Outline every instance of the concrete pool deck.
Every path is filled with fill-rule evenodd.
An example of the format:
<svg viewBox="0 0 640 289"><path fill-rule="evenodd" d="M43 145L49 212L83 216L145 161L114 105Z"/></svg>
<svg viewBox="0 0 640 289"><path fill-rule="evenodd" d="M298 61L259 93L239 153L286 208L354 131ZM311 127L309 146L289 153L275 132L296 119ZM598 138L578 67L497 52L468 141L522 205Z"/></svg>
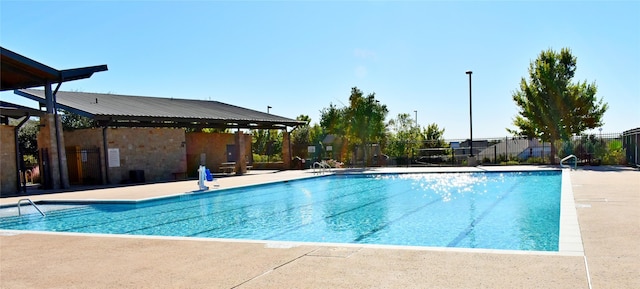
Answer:
<svg viewBox="0 0 640 289"><path fill-rule="evenodd" d="M640 288L640 171L623 167L589 167L570 172L571 181L584 254L570 254L439 248L414 248L329 244L299 244L276 242L255 242L219 240L42 233L32 233L0 231L0 288L7 288L245 288L556 288ZM28 196L33 200L138 200L180 194L198 189L196 180ZM274 172L255 171L243 176L219 178L217 182L223 188L295 179L312 175L311 170ZM532 169L527 166L517 167L438 168L400 168L399 171L483 171ZM12 204L25 197L0 198L0 205ZM379 172L392 172L395 168L374 168Z"/></svg>

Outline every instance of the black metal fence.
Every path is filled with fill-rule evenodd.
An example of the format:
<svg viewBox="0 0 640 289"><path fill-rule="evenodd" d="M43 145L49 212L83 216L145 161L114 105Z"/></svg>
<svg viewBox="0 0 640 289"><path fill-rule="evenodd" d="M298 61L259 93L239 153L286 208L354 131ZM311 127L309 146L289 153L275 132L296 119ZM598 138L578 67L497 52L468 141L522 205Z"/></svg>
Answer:
<svg viewBox="0 0 640 289"><path fill-rule="evenodd" d="M617 165L627 164L625 150L628 146L623 144L623 133L609 133L607 134L592 134L576 136L568 141L559 141L554 144L536 139L530 139L518 137L511 137L474 139L472 144L467 140L445 140L443 147L431 147L428 142L422 143L421 148L413 150L409 155L399 156L389 156L384 165L393 166L460 166L467 165L470 156L474 156L477 164L495 164L499 165L514 164L551 164L551 158L552 144L555 148L556 158L554 163L558 163L560 158L573 154L578 158L579 164L600 165L600 164ZM637 142L634 147L637 151Z"/></svg>

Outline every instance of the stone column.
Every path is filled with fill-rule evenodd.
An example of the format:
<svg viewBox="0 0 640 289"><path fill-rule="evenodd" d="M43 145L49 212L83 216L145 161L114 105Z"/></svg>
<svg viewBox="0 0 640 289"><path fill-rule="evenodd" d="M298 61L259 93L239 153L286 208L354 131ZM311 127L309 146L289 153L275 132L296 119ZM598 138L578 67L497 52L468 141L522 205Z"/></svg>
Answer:
<svg viewBox="0 0 640 289"><path fill-rule="evenodd" d="M242 131L238 130L235 135L235 147L237 159L236 160L236 175L244 175L247 171L247 161L244 135Z"/></svg>
<svg viewBox="0 0 640 289"><path fill-rule="evenodd" d="M49 157L49 164L52 180L51 188L54 189L69 188L69 182L67 166L66 153L64 146L64 140L62 134L62 126L60 117L54 114L47 113L43 116L40 119L41 126L38 135L38 145L39 149L46 148L48 149ZM59 131L56 131L56 122L58 122ZM60 147L57 146L59 142Z"/></svg>
<svg viewBox="0 0 640 289"><path fill-rule="evenodd" d="M15 133L14 126L4 125L0 125L0 162L2 163L2 167L0 170L0 195L4 195L10 192L13 193L19 191L19 183L18 181L19 177L17 173L19 168L16 161L18 150L15 145Z"/></svg>
<svg viewBox="0 0 640 289"><path fill-rule="evenodd" d="M290 136L289 132L283 130L282 154L283 166L283 170L287 170L291 168L291 151Z"/></svg>

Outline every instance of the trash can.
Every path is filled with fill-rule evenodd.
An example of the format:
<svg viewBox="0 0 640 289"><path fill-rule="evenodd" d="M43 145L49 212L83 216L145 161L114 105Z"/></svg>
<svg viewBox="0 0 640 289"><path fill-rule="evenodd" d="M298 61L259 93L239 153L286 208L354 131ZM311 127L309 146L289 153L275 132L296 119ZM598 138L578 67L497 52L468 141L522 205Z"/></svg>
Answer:
<svg viewBox="0 0 640 289"><path fill-rule="evenodd" d="M145 181L144 170L130 170L129 173L129 178L131 183L144 183Z"/></svg>

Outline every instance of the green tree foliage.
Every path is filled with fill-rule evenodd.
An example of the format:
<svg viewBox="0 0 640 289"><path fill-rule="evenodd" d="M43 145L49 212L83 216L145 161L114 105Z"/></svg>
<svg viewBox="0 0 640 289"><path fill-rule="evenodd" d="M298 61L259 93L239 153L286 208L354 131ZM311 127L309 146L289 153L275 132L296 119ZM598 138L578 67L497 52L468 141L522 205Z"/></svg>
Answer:
<svg viewBox="0 0 640 289"><path fill-rule="evenodd" d="M283 143L283 138L281 130L268 130L260 129L258 130L253 130L251 131L253 143L252 148L252 153L256 155L279 156L281 155Z"/></svg>
<svg viewBox="0 0 640 289"><path fill-rule="evenodd" d="M38 124L40 123L36 120L30 119L19 128L18 135L19 148L23 156L23 158L27 163L29 165L34 165L38 157L38 153L37 136L39 129ZM14 121L11 125L17 125L19 121Z"/></svg>
<svg viewBox="0 0 640 289"><path fill-rule="evenodd" d="M185 128L185 132L188 133L194 132L213 133L234 133L230 130L232 129L224 128L194 128L190 127L192 128Z"/></svg>
<svg viewBox="0 0 640 289"><path fill-rule="evenodd" d="M346 136L346 131L347 123L346 118L347 118L346 114L347 108L338 108L335 104L330 103L329 107L321 109L321 115L320 126L324 129L326 134L333 134L339 136Z"/></svg>
<svg viewBox="0 0 640 289"><path fill-rule="evenodd" d="M322 141L325 135L322 129L319 124L310 125L312 119L307 115L299 115L295 120L305 121L307 124L299 126L291 133L291 137L292 145L294 150L293 152L294 156L305 158L310 157L307 152L307 147L312 144L317 144Z"/></svg>
<svg viewBox="0 0 640 289"><path fill-rule="evenodd" d="M325 134L332 134L343 139L342 143L348 143L351 152L354 147L366 148L373 143L380 143L385 139L386 128L385 119L388 112L386 105L382 105L379 101L375 99L375 92L364 96L363 92L356 87L352 87L348 107L339 108L333 104L321 111L321 118L320 125L325 130ZM363 153L365 161L369 161L369 154L368 149L364 149Z"/></svg>
<svg viewBox="0 0 640 289"><path fill-rule="evenodd" d="M423 129L424 144L424 148L441 148L447 146L444 139L444 134L445 130L444 128L440 129L436 123L431 123L427 127Z"/></svg>
<svg viewBox="0 0 640 289"><path fill-rule="evenodd" d="M375 93L371 93L366 96L356 87L352 87L351 94L349 100L350 106L346 109L347 125L346 129L350 145L358 145L364 148L368 148L369 144L374 143L381 143L384 139L386 135L386 128L385 119L388 113L387 107L375 99ZM364 149L364 157L365 163L369 161L368 149Z"/></svg>
<svg viewBox="0 0 640 289"><path fill-rule="evenodd" d="M64 130L72 130L77 129L92 128L97 126L97 123L93 119L86 117L70 112L62 110L58 110L61 118L61 122Z"/></svg>
<svg viewBox="0 0 640 289"><path fill-rule="evenodd" d="M396 118L389 121L388 126L390 130L387 141L386 152L389 155L402 158L408 157L421 147L422 140L422 136L420 132L420 128L415 124L415 120L407 113L399 113Z"/></svg>
<svg viewBox="0 0 640 289"><path fill-rule="evenodd" d="M309 128L309 133L310 143L317 143L322 141L326 135L323 131L321 126L316 123L317 124L315 124Z"/></svg>
<svg viewBox="0 0 640 289"><path fill-rule="evenodd" d="M304 121L307 123L304 125L299 126L292 132L291 136L291 139L293 144L309 144L311 140L311 131L310 124L311 120L309 116L307 115L300 115L295 119L300 121Z"/></svg>
<svg viewBox="0 0 640 289"><path fill-rule="evenodd" d="M552 50L542 51L536 60L530 63L528 79L522 78L519 89L511 95L521 110L512 123L518 128L514 130L506 129L511 133L532 138L539 138L546 142L554 143L558 140L569 140L572 135L581 133L586 130L602 126L602 117L609 106L601 100L596 98L597 87L594 82L587 85L586 81L575 83L571 82L575 74L577 60L566 47L558 53ZM555 149L552 145L551 160L555 164Z"/></svg>

